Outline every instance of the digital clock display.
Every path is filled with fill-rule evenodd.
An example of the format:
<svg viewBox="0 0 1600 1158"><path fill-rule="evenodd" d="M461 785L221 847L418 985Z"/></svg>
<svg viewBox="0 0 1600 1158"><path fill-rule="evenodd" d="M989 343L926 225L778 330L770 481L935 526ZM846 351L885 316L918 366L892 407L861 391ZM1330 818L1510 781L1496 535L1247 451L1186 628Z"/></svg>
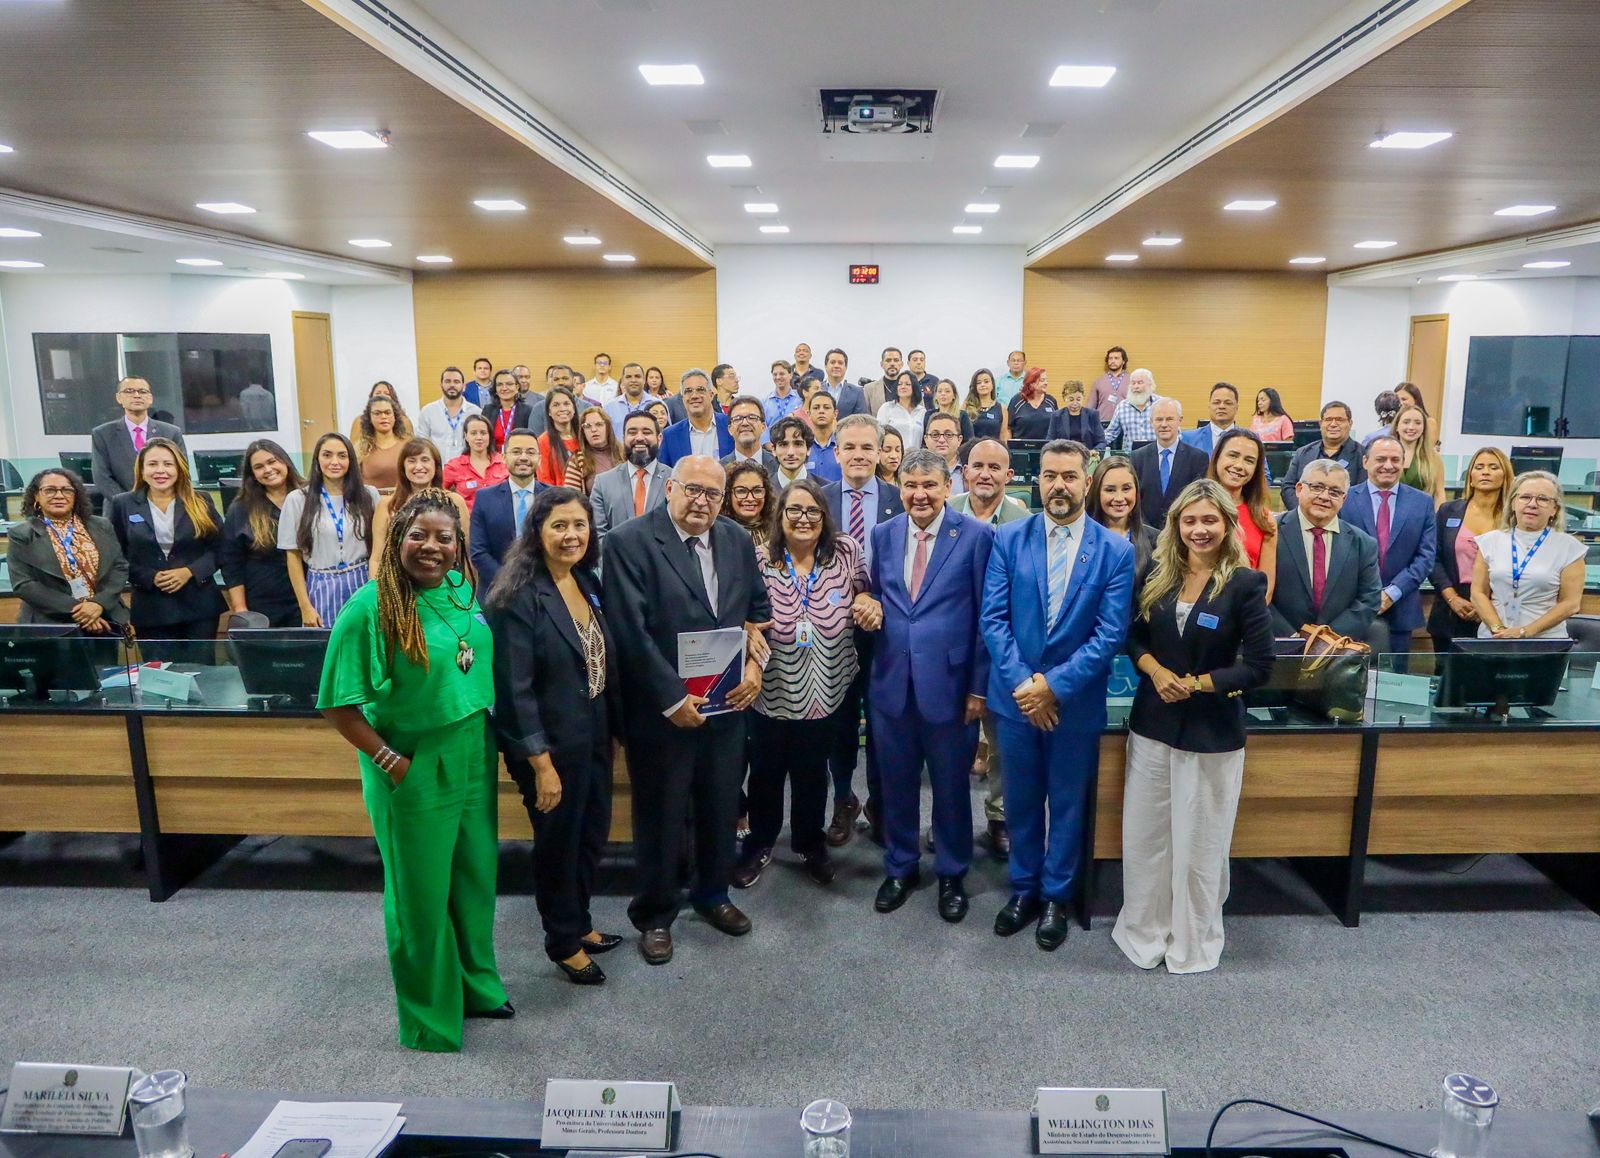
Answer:
<svg viewBox="0 0 1600 1158"><path fill-rule="evenodd" d="M849 268L849 283L855 285L878 284L881 267L877 264L852 264Z"/></svg>

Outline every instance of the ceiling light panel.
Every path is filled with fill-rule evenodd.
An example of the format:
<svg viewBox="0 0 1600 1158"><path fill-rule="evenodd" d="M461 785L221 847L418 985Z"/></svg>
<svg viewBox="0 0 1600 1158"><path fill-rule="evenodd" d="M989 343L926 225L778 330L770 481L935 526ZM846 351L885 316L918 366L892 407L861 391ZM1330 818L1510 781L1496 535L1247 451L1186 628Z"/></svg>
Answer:
<svg viewBox="0 0 1600 1158"><path fill-rule="evenodd" d="M387 134L360 130L320 130L307 132L308 136L317 141L332 148L343 150L360 149L383 149L388 147Z"/></svg>
<svg viewBox="0 0 1600 1158"><path fill-rule="evenodd" d="M0 238L37 238L41 236L39 232L18 227L0 227Z"/></svg>
<svg viewBox="0 0 1600 1158"><path fill-rule="evenodd" d="M20 260L5 260L0 262L0 268L15 269L32 269L43 268L43 263L34 261Z"/></svg>
<svg viewBox="0 0 1600 1158"><path fill-rule="evenodd" d="M1001 209L998 203L973 202L975 203L968 203L964 208L964 212L971 214L992 214L996 213Z"/></svg>
<svg viewBox="0 0 1600 1158"><path fill-rule="evenodd" d="M221 267L224 263L218 260L205 258L183 258L181 259L176 259L176 263L181 265L193 267Z"/></svg>
<svg viewBox="0 0 1600 1158"><path fill-rule="evenodd" d="M1103 88L1118 70L1113 66L1071 65L1061 65L1056 68L1049 81L1051 87Z"/></svg>
<svg viewBox="0 0 1600 1158"><path fill-rule="evenodd" d="M1005 169L1032 169L1037 165L1040 159L1038 155L1002 154L995 159L994 167Z"/></svg>
<svg viewBox="0 0 1600 1158"><path fill-rule="evenodd" d="M982 233L982 226L976 225L957 225L952 228L952 233L960 235L976 235Z"/></svg>
<svg viewBox="0 0 1600 1158"><path fill-rule="evenodd" d="M1437 280L1440 282L1461 282L1478 280L1478 275L1467 273L1455 274L1441 275Z"/></svg>
<svg viewBox="0 0 1600 1158"><path fill-rule="evenodd" d="M1105 259L1107 262L1122 263L1129 263L1136 262L1140 259L1138 254L1120 253L1113 253L1107 255Z"/></svg>
<svg viewBox="0 0 1600 1158"><path fill-rule="evenodd" d="M209 202L196 203L196 207L207 212L224 215L239 215L252 214L256 212L254 208L245 204L229 201Z"/></svg>
<svg viewBox="0 0 1600 1158"><path fill-rule="evenodd" d="M1539 204L1517 204L1497 210L1494 215L1505 217L1527 217L1536 216L1555 211L1558 206Z"/></svg>
<svg viewBox="0 0 1600 1158"><path fill-rule="evenodd" d="M1260 212L1268 210L1276 206L1277 201L1269 199L1237 199L1223 205L1224 211L1237 212Z"/></svg>
<svg viewBox="0 0 1600 1158"><path fill-rule="evenodd" d="M1358 249L1373 250L1380 250L1395 247L1398 243L1392 240L1374 240L1365 240L1355 243L1354 248Z"/></svg>
<svg viewBox="0 0 1600 1158"><path fill-rule="evenodd" d="M770 214L775 214L779 212L779 208L776 203L768 202L746 202L743 207L746 213L759 215Z"/></svg>
<svg viewBox="0 0 1600 1158"><path fill-rule="evenodd" d="M752 164L751 159L748 155L740 154L709 154L706 158L709 165L714 168L749 168Z"/></svg>
<svg viewBox="0 0 1600 1158"><path fill-rule="evenodd" d="M704 84L704 78L698 66L691 64L663 65L641 64L637 67L646 82L653 86L696 86Z"/></svg>
<svg viewBox="0 0 1600 1158"><path fill-rule="evenodd" d="M1324 263L1327 260L1325 256L1298 256L1290 259L1288 264L1295 265L1315 265Z"/></svg>
<svg viewBox="0 0 1600 1158"><path fill-rule="evenodd" d="M1450 132L1430 132L1403 131L1386 134L1371 142L1370 148L1413 150L1422 149L1452 138L1454 134Z"/></svg>
<svg viewBox="0 0 1600 1158"><path fill-rule="evenodd" d="M632 263L636 261L635 255L623 253L609 253L603 255L603 259L607 262L621 264Z"/></svg>
<svg viewBox="0 0 1600 1158"><path fill-rule="evenodd" d="M1565 268L1571 265L1571 261L1561 260L1542 260L1526 263L1525 262L1522 268L1529 269L1550 269Z"/></svg>
<svg viewBox="0 0 1600 1158"><path fill-rule="evenodd" d="M602 239L589 234L581 235L568 235L563 237L563 241L567 244L575 246L597 246L601 244Z"/></svg>
<svg viewBox="0 0 1600 1158"><path fill-rule="evenodd" d="M1162 236L1158 235L1143 239L1142 245L1150 247L1172 247L1181 244L1182 238L1178 237Z"/></svg>
<svg viewBox="0 0 1600 1158"><path fill-rule="evenodd" d="M526 210L526 206L518 200L506 198L486 198L482 199L475 199L473 203L476 207L489 212L521 212Z"/></svg>
<svg viewBox="0 0 1600 1158"><path fill-rule="evenodd" d="M13 147L3 143L0 143L0 154L9 154L15 151Z"/></svg>
<svg viewBox="0 0 1600 1158"><path fill-rule="evenodd" d="M386 248L391 246L390 242L386 240L373 238L358 238L349 240L348 244L360 248Z"/></svg>
<svg viewBox="0 0 1600 1158"><path fill-rule="evenodd" d="M760 232L764 234L788 234L790 231L790 226L779 224L760 225Z"/></svg>
<svg viewBox="0 0 1600 1158"><path fill-rule="evenodd" d="M305 280L305 275L297 272L279 271L269 271L261 273L261 276L272 279L281 280Z"/></svg>
<svg viewBox="0 0 1600 1158"><path fill-rule="evenodd" d="M431 254L427 255L418 255L416 259L418 262L428 264L449 264L453 262L453 258L447 255L437 254Z"/></svg>

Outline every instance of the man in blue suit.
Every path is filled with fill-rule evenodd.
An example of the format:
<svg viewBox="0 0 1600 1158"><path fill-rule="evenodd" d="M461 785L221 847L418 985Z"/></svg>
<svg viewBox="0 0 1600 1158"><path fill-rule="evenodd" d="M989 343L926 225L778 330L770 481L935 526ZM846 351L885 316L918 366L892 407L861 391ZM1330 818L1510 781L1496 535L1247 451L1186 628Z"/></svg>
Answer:
<svg viewBox="0 0 1600 1158"><path fill-rule="evenodd" d="M536 480L540 459L538 436L527 428L517 428L507 433L502 454L510 477L505 481L479 491L473 506L470 521L469 554L478 573L480 596L486 594L520 531L535 494L547 488Z"/></svg>
<svg viewBox="0 0 1600 1158"><path fill-rule="evenodd" d="M1181 437L1182 441L1201 450L1209 456L1222 436L1236 425L1235 421L1239 405L1239 395L1236 387L1226 382L1218 382L1212 387L1208 400L1209 420L1206 425L1183 433Z"/></svg>
<svg viewBox="0 0 1600 1158"><path fill-rule="evenodd" d="M1056 439L1041 451L1039 484L1044 513L1001 527L989 560L982 607L982 635L991 659L987 700L997 720L1011 848L1009 867L1013 895L995 919L995 934L1010 937L1037 918L1035 939L1040 948L1051 952L1067 939L1070 902L1090 857L1084 841L1086 815L1097 776L1100 737L1106 723L1105 699L1112 662L1123 646L1131 614L1135 565L1132 545L1085 516L1089 450L1080 443Z"/></svg>
<svg viewBox="0 0 1600 1158"><path fill-rule="evenodd" d="M729 429L727 418L714 403L709 377L704 370L696 368L685 371L681 378L680 393L686 415L685 419L668 426L662 433L658 458L661 463L671 469L679 459L696 454L720 460L733 452L735 444Z"/></svg>
<svg viewBox="0 0 1600 1158"><path fill-rule="evenodd" d="M905 514L878 523L871 532L870 590L881 606L881 633L875 644L867 692L870 732L886 741L877 752L886 876L875 897L875 910L884 914L900 908L920 881L920 772L926 763L932 790L936 873L939 880L938 912L945 921L959 922L969 909L963 880L972 858L973 828L968 784L988 675L988 657L978 637L978 618L993 533L988 525L945 506L950 487L949 466L940 454L920 448L905 455L899 481Z"/></svg>
<svg viewBox="0 0 1600 1158"><path fill-rule="evenodd" d="M1403 450L1397 438L1380 434L1367 444L1363 461L1368 480L1351 488L1342 512L1346 521L1371 535L1377 541L1379 573L1382 586L1378 619L1388 626L1387 647L1391 653L1408 653L1411 649L1412 633L1424 623L1419 590L1422 580L1431 574L1437 551L1435 507L1429 494L1399 482L1404 463Z"/></svg>

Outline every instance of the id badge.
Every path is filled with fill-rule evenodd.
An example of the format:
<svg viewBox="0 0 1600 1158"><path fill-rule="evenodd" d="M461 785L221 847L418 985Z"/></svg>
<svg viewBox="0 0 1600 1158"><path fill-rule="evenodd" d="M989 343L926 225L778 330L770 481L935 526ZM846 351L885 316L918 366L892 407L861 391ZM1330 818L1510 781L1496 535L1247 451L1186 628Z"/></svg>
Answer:
<svg viewBox="0 0 1600 1158"><path fill-rule="evenodd" d="M82 600L87 599L91 593L88 582L83 577L74 577L69 582L69 589L71 594L75 599Z"/></svg>
<svg viewBox="0 0 1600 1158"><path fill-rule="evenodd" d="M797 647L811 647L813 643L813 628L811 622L807 619L802 619L797 622L795 630L795 643Z"/></svg>

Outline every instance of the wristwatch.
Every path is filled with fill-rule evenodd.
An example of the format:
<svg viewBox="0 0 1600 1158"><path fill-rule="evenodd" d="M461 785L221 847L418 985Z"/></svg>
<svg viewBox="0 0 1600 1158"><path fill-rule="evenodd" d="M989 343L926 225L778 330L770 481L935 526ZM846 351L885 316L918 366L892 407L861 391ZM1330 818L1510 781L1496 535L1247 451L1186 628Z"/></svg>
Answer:
<svg viewBox="0 0 1600 1158"><path fill-rule="evenodd" d="M1191 686L1193 691L1198 692L1203 692L1203 686L1201 677L1197 675L1191 677L1192 682Z"/></svg>

